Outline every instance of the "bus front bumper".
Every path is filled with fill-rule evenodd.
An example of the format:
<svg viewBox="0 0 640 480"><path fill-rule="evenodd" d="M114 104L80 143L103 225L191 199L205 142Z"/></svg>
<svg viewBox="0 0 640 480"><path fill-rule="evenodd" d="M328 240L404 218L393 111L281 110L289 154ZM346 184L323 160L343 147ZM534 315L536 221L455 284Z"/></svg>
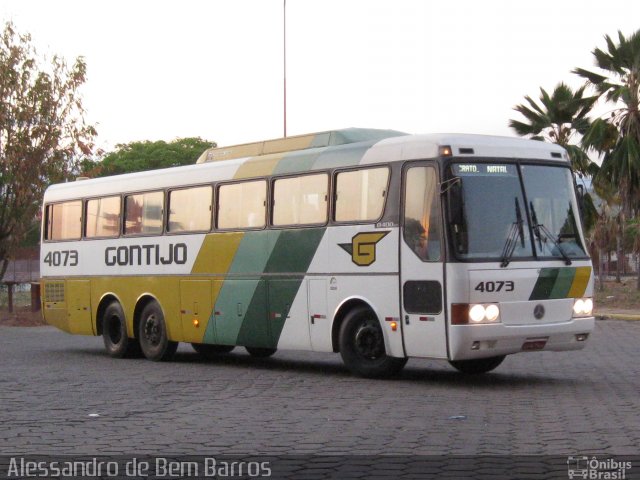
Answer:
<svg viewBox="0 0 640 480"><path fill-rule="evenodd" d="M450 360L462 360L491 357L531 351L558 351L579 350L584 348L594 328L595 322L595 317L587 317L573 319L567 322L538 325L511 325L497 324L475 325L449 325L449 350Z"/></svg>

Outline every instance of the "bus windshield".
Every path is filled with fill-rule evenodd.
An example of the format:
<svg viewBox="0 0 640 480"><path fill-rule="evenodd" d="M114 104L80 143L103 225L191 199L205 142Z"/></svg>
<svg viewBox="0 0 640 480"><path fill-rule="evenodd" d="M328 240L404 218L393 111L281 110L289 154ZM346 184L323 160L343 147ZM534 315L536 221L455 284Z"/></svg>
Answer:
<svg viewBox="0 0 640 480"><path fill-rule="evenodd" d="M582 243L577 223L578 213L571 172L568 168L543 165L529 165L478 163L452 164L452 181L449 195L450 221L455 254L462 260L502 260L503 267L512 260L542 258L560 258L570 263L572 258L585 257L586 253Z"/></svg>

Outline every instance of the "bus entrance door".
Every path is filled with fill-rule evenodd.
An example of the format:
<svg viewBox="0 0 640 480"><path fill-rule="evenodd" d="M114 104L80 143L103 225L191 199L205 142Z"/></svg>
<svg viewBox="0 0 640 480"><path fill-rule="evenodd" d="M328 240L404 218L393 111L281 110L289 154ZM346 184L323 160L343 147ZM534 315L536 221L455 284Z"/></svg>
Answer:
<svg viewBox="0 0 640 480"><path fill-rule="evenodd" d="M436 168L425 163L409 164L404 173L404 184L403 221L401 235L401 252L400 284L402 300L402 328L406 356L417 357L447 358L446 326L443 305L443 256L441 244L441 220L439 200L439 184Z"/></svg>

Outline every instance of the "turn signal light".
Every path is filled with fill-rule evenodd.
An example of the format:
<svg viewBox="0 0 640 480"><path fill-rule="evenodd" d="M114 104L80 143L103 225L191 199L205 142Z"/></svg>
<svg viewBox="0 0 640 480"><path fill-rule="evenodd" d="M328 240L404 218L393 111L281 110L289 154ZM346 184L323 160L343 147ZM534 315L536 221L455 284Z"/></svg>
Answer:
<svg viewBox="0 0 640 480"><path fill-rule="evenodd" d="M199 327L199 323L200 323L198 319L193 319L193 323L192 321L194 327L198 328Z"/></svg>

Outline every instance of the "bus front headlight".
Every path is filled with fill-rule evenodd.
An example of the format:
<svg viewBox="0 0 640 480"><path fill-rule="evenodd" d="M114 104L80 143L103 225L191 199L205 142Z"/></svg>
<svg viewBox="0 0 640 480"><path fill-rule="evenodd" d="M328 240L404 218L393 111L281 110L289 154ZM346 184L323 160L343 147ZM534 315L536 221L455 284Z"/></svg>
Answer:
<svg viewBox="0 0 640 480"><path fill-rule="evenodd" d="M500 313L499 306L496 304L452 304L451 321L453 325L483 324L496 323L499 321Z"/></svg>
<svg viewBox="0 0 640 480"><path fill-rule="evenodd" d="M579 298L574 300L573 311L573 317L587 317L592 315L593 311L593 302L592 298Z"/></svg>

